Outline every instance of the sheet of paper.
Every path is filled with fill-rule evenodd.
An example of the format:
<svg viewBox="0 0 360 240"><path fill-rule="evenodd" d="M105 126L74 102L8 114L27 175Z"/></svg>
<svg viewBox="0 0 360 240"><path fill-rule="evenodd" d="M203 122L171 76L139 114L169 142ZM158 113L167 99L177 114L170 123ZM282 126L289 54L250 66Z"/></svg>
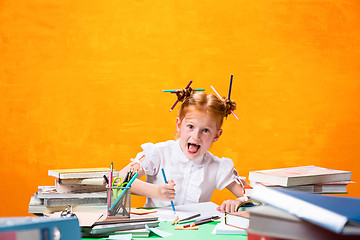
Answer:
<svg viewBox="0 0 360 240"><path fill-rule="evenodd" d="M116 235L111 235L107 238L109 239L118 240L131 240L132 238L132 234L120 234Z"/></svg>
<svg viewBox="0 0 360 240"><path fill-rule="evenodd" d="M145 224L145 228L159 236L163 238L173 235L174 234L170 233L160 230L156 228L150 228L146 225Z"/></svg>
<svg viewBox="0 0 360 240"><path fill-rule="evenodd" d="M79 221L79 225L82 227L89 227L91 226L98 220L103 216L106 215L105 211L101 210L102 211L98 211L80 212L74 212ZM55 218L60 218L61 212L54 212L56 213L48 214L47 215L48 217Z"/></svg>
<svg viewBox="0 0 360 240"><path fill-rule="evenodd" d="M185 205L175 206L176 213L175 215L171 207L159 208L156 213L152 213L151 215L158 216L160 221L171 221L171 222L176 218L174 217L179 216L179 219L182 219L191 216L198 213L201 214L199 217L192 219L196 221L205 218L213 216L217 216L221 217L224 216L224 212L223 214L215 209L219 206L217 204L210 202L204 202L202 203L198 203Z"/></svg>
<svg viewBox="0 0 360 240"><path fill-rule="evenodd" d="M230 226L225 224L225 220L223 218L214 228L212 232L212 234L238 234L245 235L247 234L247 230L246 229L242 229Z"/></svg>

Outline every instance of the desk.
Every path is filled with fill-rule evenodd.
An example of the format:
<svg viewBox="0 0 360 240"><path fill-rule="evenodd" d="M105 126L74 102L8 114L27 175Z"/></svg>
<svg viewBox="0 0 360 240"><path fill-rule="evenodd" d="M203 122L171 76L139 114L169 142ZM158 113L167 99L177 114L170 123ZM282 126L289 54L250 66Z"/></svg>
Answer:
<svg viewBox="0 0 360 240"><path fill-rule="evenodd" d="M247 235L221 235L211 234L212 230L213 230L217 223L217 222L212 223L202 224L198 230L174 230L174 226L169 222L163 221L165 222L160 222L158 229L167 232L174 234L172 236L166 237L166 240L189 240L193 239L200 240L210 240L214 239L219 240L219 239L224 240L230 240L234 239L241 240L247 240ZM140 238L132 238L135 239L141 240L152 239L164 239L152 233L148 238L144 237ZM83 238L83 240L94 240L94 238ZM105 238L97 238L100 239L107 239Z"/></svg>

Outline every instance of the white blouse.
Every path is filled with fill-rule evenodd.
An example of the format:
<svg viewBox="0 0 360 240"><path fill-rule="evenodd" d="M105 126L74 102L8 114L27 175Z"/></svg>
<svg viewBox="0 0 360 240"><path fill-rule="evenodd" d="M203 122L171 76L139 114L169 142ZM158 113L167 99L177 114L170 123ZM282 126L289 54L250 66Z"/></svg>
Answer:
<svg viewBox="0 0 360 240"><path fill-rule="evenodd" d="M167 180L173 180L175 184L175 191L176 195L174 201L174 205L180 205L210 201L212 195L215 188L221 190L234 181L240 183L241 179L245 179L244 177L240 177L234 168L234 164L232 160L228 158L220 158L215 156L208 151L204 156L194 160L190 160L185 156L180 147L179 141L169 140L169 141L157 143L146 143L142 145L143 152L138 153L134 161L138 161L140 157L145 156L145 160L140 164L146 175L146 182L159 185L164 183L164 179L160 169L164 168ZM144 207L160 207L169 206L171 202L148 198Z"/></svg>

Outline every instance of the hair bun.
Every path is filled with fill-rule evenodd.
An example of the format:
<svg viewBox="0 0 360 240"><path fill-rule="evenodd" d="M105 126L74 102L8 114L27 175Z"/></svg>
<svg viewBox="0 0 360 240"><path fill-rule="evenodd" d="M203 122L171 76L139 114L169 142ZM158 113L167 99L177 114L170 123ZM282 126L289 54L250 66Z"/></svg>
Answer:
<svg viewBox="0 0 360 240"><path fill-rule="evenodd" d="M182 102L184 101L189 97L195 92L191 87L187 87L189 88L186 88L176 92L176 94L178 98L179 101Z"/></svg>
<svg viewBox="0 0 360 240"><path fill-rule="evenodd" d="M221 99L224 105L225 109L225 114L226 118L230 113L231 115L231 111L234 111L236 109L236 105L235 101L232 100L227 98L223 98Z"/></svg>

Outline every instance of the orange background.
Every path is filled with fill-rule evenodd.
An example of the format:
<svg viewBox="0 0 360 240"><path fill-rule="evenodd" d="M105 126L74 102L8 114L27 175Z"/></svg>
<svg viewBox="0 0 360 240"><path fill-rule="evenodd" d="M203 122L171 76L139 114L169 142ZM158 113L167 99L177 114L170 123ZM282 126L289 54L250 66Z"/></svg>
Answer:
<svg viewBox="0 0 360 240"><path fill-rule="evenodd" d="M353 171L352 181L360 182L360 138L360 1L319 0L299 1L285 0L249 1L158 1L135 1L123 0L95 1L1 0L0 5L0 123L1 199L0 212L2 216L18 216L27 215L29 200L39 186L54 185L54 178L48 176L48 169L91 167L108 167L112 161L116 169L122 168L139 152L141 143L162 141L174 138L176 111L168 112L176 97L168 93L161 93L162 89L182 88L192 79L194 88L204 88L211 94L211 84L225 96L228 90L230 75L234 74L232 97L237 101L239 121L230 116L223 126L224 134L211 150L216 155L230 157L241 175L248 176L248 171L293 166L312 165ZM217 203L233 196L225 189L225 195L216 190L212 200ZM349 185L349 196L360 196L359 183ZM137 196L132 200L133 206L144 204L144 198Z"/></svg>

